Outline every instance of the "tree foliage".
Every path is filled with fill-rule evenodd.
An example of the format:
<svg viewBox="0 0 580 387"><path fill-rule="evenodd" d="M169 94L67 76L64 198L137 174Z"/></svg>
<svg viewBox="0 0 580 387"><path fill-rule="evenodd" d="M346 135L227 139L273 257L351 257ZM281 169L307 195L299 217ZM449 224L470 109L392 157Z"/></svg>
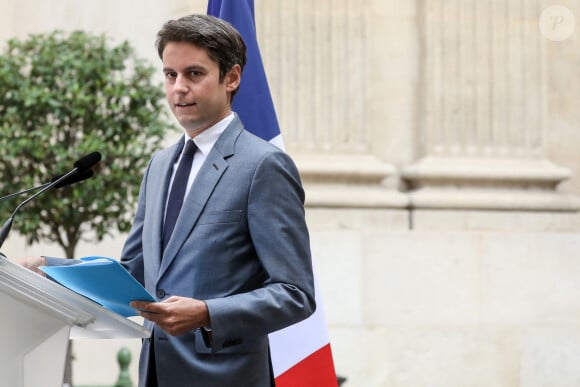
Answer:
<svg viewBox="0 0 580 387"><path fill-rule="evenodd" d="M82 240L98 241L115 230L126 232L129 228L143 171L152 153L159 148L166 130L175 128L167 118L164 107L162 87L153 82L154 67L138 58L128 41L112 47L104 35L94 35L80 31L69 33L55 31L51 33L32 35L24 40L10 39L0 60L0 196L47 182L55 174L68 172L76 159L94 151L102 152L103 159L95 168L96 176L84 182L47 193L25 206L15 220L13 229L26 237L28 243L47 241L59 244L64 250L67 257L73 257L76 245ZM8 200L0 203L0 219L7 219L18 201Z"/></svg>

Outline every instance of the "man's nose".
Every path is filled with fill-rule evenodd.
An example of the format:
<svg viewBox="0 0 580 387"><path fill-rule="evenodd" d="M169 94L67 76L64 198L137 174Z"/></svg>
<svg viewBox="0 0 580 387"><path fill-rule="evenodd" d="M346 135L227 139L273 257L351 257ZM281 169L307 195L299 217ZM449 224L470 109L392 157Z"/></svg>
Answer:
<svg viewBox="0 0 580 387"><path fill-rule="evenodd" d="M189 86L187 80L182 76L178 75L175 81L174 86L174 91L176 92L185 93L189 90Z"/></svg>

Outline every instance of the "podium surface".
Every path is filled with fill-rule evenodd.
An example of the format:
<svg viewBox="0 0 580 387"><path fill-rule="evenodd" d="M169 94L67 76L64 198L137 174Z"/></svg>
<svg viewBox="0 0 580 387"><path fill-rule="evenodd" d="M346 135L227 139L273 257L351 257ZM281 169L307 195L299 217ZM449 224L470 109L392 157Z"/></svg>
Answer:
<svg viewBox="0 0 580 387"><path fill-rule="evenodd" d="M0 332L0 373L2 377L2 385L14 387L60 387L62 383L68 339L96 338L106 339L113 338L144 338L149 336L149 332L140 325L108 310L96 303L4 258L0 257L0 307L2 311L2 328Z"/></svg>

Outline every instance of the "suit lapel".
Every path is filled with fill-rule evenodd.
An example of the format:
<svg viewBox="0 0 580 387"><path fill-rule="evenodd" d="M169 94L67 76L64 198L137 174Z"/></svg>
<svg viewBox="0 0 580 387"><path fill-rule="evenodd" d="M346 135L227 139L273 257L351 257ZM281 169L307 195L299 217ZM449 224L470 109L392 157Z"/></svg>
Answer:
<svg viewBox="0 0 580 387"><path fill-rule="evenodd" d="M237 115L219 138L207 157L197 175L191 189L185 199L174 229L173 233L164 253L158 278L160 278L170 265L185 242L198 220L206 204L210 198L216 186L227 169L228 165L227 159L234 154L234 144L243 127ZM160 245L159 241L156 245Z"/></svg>

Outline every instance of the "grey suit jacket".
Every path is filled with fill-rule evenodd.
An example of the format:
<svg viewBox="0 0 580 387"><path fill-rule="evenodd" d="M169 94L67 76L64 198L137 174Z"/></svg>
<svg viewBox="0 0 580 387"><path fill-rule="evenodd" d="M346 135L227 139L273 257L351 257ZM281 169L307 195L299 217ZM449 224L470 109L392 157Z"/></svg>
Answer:
<svg viewBox="0 0 580 387"><path fill-rule="evenodd" d="M151 323L145 322L153 333L156 369L159 387L210 387L252 387L271 386L268 334L308 317L315 310L314 289L309 240L304 211L304 194L297 169L289 156L272 145L247 132L237 115L217 141L200 170L186 199L165 252L161 252L161 239L168 184L175 159L184 141L154 154L146 170L140 190L138 207L132 229L124 246L121 262L160 301L172 295L182 296L205 300L209 309L212 331L211 340L200 330L192 331L177 337L172 337ZM139 386L146 386L146 374L150 360L150 341L145 339L141 353Z"/></svg>

